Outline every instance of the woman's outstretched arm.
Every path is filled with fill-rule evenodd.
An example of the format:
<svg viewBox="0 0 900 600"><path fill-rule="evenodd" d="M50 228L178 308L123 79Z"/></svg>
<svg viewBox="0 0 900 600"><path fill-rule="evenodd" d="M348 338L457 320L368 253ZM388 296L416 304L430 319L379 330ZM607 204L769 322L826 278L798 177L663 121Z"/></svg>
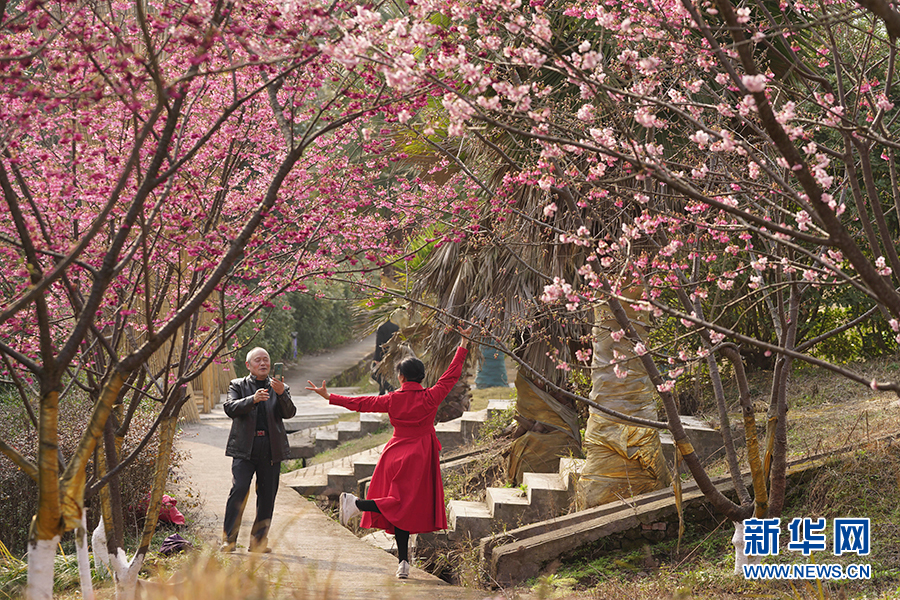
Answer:
<svg viewBox="0 0 900 600"><path fill-rule="evenodd" d="M387 412L390 405L390 394L378 396L345 396L337 394L332 394L328 392L325 381L323 381L321 387L316 387L311 381L307 381L309 385L305 389L312 391L329 401L330 404L344 407L357 412Z"/></svg>

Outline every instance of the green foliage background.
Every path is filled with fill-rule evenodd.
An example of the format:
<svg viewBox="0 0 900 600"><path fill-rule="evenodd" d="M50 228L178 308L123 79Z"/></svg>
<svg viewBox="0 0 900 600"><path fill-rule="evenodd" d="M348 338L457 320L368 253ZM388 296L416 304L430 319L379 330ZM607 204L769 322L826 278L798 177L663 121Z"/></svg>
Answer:
<svg viewBox="0 0 900 600"><path fill-rule="evenodd" d="M289 292L283 295L277 307L264 314L261 323L248 324L237 334L242 348L234 356L235 371L240 377L247 374L245 363L246 352L253 347L260 346L267 349L273 361L283 362L293 360L292 333L297 331L297 348L298 356L337 346L348 341L352 338L354 319L350 311L352 297L350 288L346 286L331 286L318 297L315 293ZM286 311L283 306L290 306Z"/></svg>

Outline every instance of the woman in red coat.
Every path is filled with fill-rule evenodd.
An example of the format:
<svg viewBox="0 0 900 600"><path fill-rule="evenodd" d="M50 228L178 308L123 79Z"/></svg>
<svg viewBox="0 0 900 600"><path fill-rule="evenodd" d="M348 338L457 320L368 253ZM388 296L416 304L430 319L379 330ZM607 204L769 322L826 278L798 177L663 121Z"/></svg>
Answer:
<svg viewBox="0 0 900 600"><path fill-rule="evenodd" d="M379 528L394 534L397 543L399 563L396 577L404 579L409 575L408 544L409 534L443 530L447 526L439 459L441 446L435 434L434 420L438 407L459 379L467 352L467 338L472 330L460 329L463 338L449 367L432 388L421 386L425 373L423 362L415 358L406 358L397 365L397 374L402 388L384 395L351 397L328 393L324 380L321 387L315 387L311 380L307 389L315 392L333 404L360 412L387 412L395 431L381 454L368 488L368 499L362 500L349 493L341 493L339 510L341 523L346 525L352 517L363 511L361 526L365 528Z"/></svg>

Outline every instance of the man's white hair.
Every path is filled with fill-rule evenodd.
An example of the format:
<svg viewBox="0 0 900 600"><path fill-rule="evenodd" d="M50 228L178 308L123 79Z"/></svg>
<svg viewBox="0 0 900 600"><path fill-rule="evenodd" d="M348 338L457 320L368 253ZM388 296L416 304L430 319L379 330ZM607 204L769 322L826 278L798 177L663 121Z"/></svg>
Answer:
<svg viewBox="0 0 900 600"><path fill-rule="evenodd" d="M261 352L266 354L268 357L268 352L264 348L260 347L255 347L248 351L246 358L246 362L249 363L255 354L257 354Z"/></svg>

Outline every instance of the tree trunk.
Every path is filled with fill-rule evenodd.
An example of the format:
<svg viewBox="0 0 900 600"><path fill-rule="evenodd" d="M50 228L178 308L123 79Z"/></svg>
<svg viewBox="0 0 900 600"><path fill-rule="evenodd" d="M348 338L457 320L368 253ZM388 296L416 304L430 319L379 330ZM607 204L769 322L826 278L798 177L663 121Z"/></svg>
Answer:
<svg viewBox="0 0 900 600"><path fill-rule="evenodd" d="M658 430L618 421L592 408L584 439L585 465L578 483L577 498L578 508L583 509L662 488L669 484L670 478L663 456ZM626 340L615 341L611 333L621 328L608 307L602 306L595 309L595 317L591 399L624 414L645 419L653 419L656 415L656 395L647 373L635 355L631 343ZM640 332L642 338L646 336L641 316L627 308L634 327Z"/></svg>
<svg viewBox="0 0 900 600"><path fill-rule="evenodd" d="M52 599L55 553L63 531L63 522L60 509L58 446L58 394L55 390L44 394L41 401L39 422L40 434L40 443L38 451L38 509L31 526L30 537L28 545L28 581L25 595L28 600L48 600Z"/></svg>
<svg viewBox="0 0 900 600"><path fill-rule="evenodd" d="M30 539L28 546L28 582L26 590L26 600L52 600L54 573L54 563L57 547L60 540L60 535L49 539Z"/></svg>
<svg viewBox="0 0 900 600"><path fill-rule="evenodd" d="M129 562L125 549L119 548L117 554L110 557L110 561L116 586L116 600L133 600L136 596L138 576L143 562L144 555L136 554Z"/></svg>
<svg viewBox="0 0 900 600"><path fill-rule="evenodd" d="M105 577L107 574L111 574L111 568L110 555L107 546L105 523L105 518L101 515L100 520L92 535L91 542L94 558L94 564L98 574Z"/></svg>
<svg viewBox="0 0 900 600"><path fill-rule="evenodd" d="M86 509L83 513L82 525L75 532L75 537L76 553L82 593L83 600L93 600L94 596L92 585L90 562L90 556L88 548L87 535L87 512Z"/></svg>
<svg viewBox="0 0 900 600"><path fill-rule="evenodd" d="M30 542L58 540L63 532L63 523L60 504L59 464L58 441L58 392L52 391L45 394L41 400L39 425L40 433L38 455L39 470L38 479L38 507L36 517L32 523Z"/></svg>
<svg viewBox="0 0 900 600"><path fill-rule="evenodd" d="M118 474L109 479L108 484L100 488L99 495L103 520L107 529L104 536L106 541L108 554L115 553L117 548L124 544L124 526L121 502L120 480ZM120 454L112 418L108 418L104 430L102 447L97 450L97 469L99 477L105 477L111 468L115 468L118 463Z"/></svg>
<svg viewBox="0 0 900 600"><path fill-rule="evenodd" d="M179 411L176 409L162 419L159 429L159 443L155 466L155 472L140 545L135 554L129 561L125 552L120 546L117 550L117 554L111 559L116 586L116 597L120 600L134 600L137 590L137 579L150 546L158 521L162 497L165 487Z"/></svg>
<svg viewBox="0 0 900 600"><path fill-rule="evenodd" d="M744 533L744 523L741 521L732 521L735 531L732 538L732 543L735 549L735 559L734 574L743 574L743 565L757 564L761 564L762 556L749 556L745 554Z"/></svg>

